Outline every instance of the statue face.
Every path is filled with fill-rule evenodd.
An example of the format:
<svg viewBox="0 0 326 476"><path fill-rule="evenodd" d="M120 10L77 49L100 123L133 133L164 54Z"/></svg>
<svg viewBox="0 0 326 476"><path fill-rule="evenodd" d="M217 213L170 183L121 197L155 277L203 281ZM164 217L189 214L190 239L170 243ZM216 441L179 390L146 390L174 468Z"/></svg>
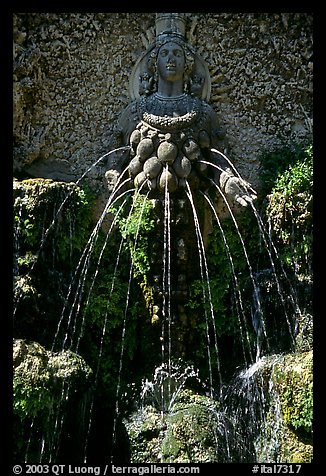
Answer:
<svg viewBox="0 0 326 476"><path fill-rule="evenodd" d="M161 78L167 81L175 81L182 80L184 72L185 66L185 57L184 52L181 46L176 43L172 41L161 46L161 47L158 53L157 66L158 73Z"/></svg>

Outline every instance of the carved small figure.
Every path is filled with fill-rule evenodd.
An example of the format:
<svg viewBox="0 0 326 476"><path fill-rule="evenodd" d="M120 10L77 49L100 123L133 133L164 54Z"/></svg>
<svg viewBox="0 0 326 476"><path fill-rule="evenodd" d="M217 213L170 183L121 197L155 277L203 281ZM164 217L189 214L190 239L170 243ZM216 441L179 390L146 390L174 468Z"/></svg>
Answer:
<svg viewBox="0 0 326 476"><path fill-rule="evenodd" d="M153 79L147 71L140 76L139 94L141 95L143 94L148 95L152 92L153 80Z"/></svg>

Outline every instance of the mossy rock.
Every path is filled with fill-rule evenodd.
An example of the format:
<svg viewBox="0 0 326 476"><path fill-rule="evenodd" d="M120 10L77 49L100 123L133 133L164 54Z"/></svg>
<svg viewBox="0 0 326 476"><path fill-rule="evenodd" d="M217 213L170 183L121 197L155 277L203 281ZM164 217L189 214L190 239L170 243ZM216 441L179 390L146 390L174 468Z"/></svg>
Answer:
<svg viewBox="0 0 326 476"><path fill-rule="evenodd" d="M257 463L271 463L275 462L288 463L311 463L313 456L313 448L312 444L302 440L287 426L279 413L278 399L274 397L274 403L268 412L265 416L265 420L259 436L255 442L257 457Z"/></svg>
<svg viewBox="0 0 326 476"><path fill-rule="evenodd" d="M163 461L177 463L199 463L218 462L218 457L217 450L220 445L220 436L218 430L219 421L216 403L208 397L194 394L189 391L184 391L176 405L174 406L173 411L167 418L167 430L162 445L162 451Z"/></svg>
<svg viewBox="0 0 326 476"><path fill-rule="evenodd" d="M218 411L218 402L207 396L197 394L190 390L186 389L179 394L174 405L169 413L163 414L149 405L131 415L125 423L129 438L131 459L131 463L204 463L225 461L227 452L224 432L226 427L226 423Z"/></svg>
<svg viewBox="0 0 326 476"><path fill-rule="evenodd" d="M288 428L286 428L283 433L282 444L280 455L280 461L288 463L311 463L313 458L313 445L305 442L301 441L295 433Z"/></svg>
<svg viewBox="0 0 326 476"><path fill-rule="evenodd" d="M79 249L83 248L84 233L91 221L90 204L90 197L86 195L85 191L74 183L59 182L49 179L36 178L19 181L14 178L13 185L15 232L15 240L20 242L18 251L35 249L37 255L40 251L40 247L45 248L45 238L53 245L51 240L54 236L61 246L56 245L63 260L69 258L70 248L69 236L72 240L74 248ZM73 235L71 230L72 224L80 233Z"/></svg>
<svg viewBox="0 0 326 476"><path fill-rule="evenodd" d="M284 361L274 367L272 375L274 384L280 396L281 408L284 420L291 430L306 439L311 439L312 429L313 407L313 355L312 351L296 354L289 354L284 357Z"/></svg>
<svg viewBox="0 0 326 476"><path fill-rule="evenodd" d="M276 359L266 359L266 366L270 368L268 373L265 368L264 380L269 382L269 404L261 430L256 442L257 462L309 463L312 461L313 452L312 437L313 405L313 356L312 351L297 353L287 354Z"/></svg>
<svg viewBox="0 0 326 476"><path fill-rule="evenodd" d="M147 406L134 413L124 422L128 433L130 445L131 463L158 463L162 462L161 446L166 428L166 424L165 417L158 412L154 407L147 405Z"/></svg>
<svg viewBox="0 0 326 476"><path fill-rule="evenodd" d="M48 347L52 345L53 336L57 330L57 317L67 303L68 290L72 283L72 276L89 237L89 233L91 222L91 195L74 183L57 182L49 179L37 178L19 181L15 179L13 183L14 241L14 310L15 314L14 329L14 336L18 338L35 340Z"/></svg>
<svg viewBox="0 0 326 476"><path fill-rule="evenodd" d="M87 401L87 395L92 385L92 370L79 355L69 351L55 352L48 351L42 346L36 342L30 342L20 339L15 339L13 349L13 421L14 446L13 451L16 461L38 462L41 454L46 459L54 461L59 448L69 448L71 452L77 450L72 448L83 436L82 417ZM70 434L70 441L66 440L60 436L64 426Z"/></svg>
<svg viewBox="0 0 326 476"><path fill-rule="evenodd" d="M27 342L21 339L14 339L13 348L13 358L14 374L13 378L14 398L14 412L23 420L26 418L38 416L50 410L55 403L56 399L59 400L62 395L63 389L66 398L78 392L82 392L90 385L92 378L92 371L82 358L76 354L69 351L55 352L48 351L42 346L35 342Z"/></svg>

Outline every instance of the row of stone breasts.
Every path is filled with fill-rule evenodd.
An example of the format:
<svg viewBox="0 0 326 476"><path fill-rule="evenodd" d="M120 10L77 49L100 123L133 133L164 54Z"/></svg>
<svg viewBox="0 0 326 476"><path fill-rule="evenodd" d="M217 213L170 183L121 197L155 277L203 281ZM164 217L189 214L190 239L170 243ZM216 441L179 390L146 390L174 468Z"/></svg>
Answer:
<svg viewBox="0 0 326 476"><path fill-rule="evenodd" d="M193 171L193 164L196 163L202 171L205 169L205 164L198 164L203 158L201 148L209 146L209 137L206 131L202 130L194 137L195 134L187 135L184 131L179 133L166 133L147 127L143 122L132 133L130 137L130 144L132 152L134 156L131 160L129 166L129 174L134 180L134 184L136 188L140 188L145 182L148 187L153 190L157 188L161 191L167 189L170 193L176 190L180 187L184 188L186 185L186 180Z"/></svg>

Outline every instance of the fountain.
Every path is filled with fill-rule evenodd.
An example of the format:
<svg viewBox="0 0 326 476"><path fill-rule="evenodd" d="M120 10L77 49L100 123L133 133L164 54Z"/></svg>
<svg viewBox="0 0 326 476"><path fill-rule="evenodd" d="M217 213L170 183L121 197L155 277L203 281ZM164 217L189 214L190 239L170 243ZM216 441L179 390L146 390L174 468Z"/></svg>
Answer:
<svg viewBox="0 0 326 476"><path fill-rule="evenodd" d="M81 226L82 217L64 214L83 200L77 187L70 187L55 203L50 220L45 208L40 250L30 258L32 264L20 288L27 289L29 275L38 270L63 226L68 224L72 240L64 255L71 263L73 269L66 281L55 275L56 247L52 247L53 277L61 284L60 293L62 308L52 328L42 330L40 336L51 340L50 361L58 353L74 360L75 355L86 355L91 362L92 373L87 365L78 364L87 377L81 375L82 389L88 381L88 390L83 393L67 373L62 372L62 390L59 404L50 403L50 425L57 438L50 439L48 430L43 433L39 460L59 461L60 456L70 459L63 448L73 430L73 424L65 422L62 402L79 394L78 406L82 419L78 457L96 464L97 429L102 428L103 462L256 462L258 449L272 461L279 453L277 435L273 433L273 449L267 448L259 437L271 431L266 415L272 406L279 413L284 400L278 391L282 386L274 372L281 372L282 359L264 356L296 347L297 317L301 313L296 297L283 286L289 281L284 268L280 267L277 251L255 206L257 194L219 147L219 127L215 113L210 104L210 79L207 65L186 40L185 15L178 13L161 13L156 15L154 41L136 63L130 75L130 103L122 113L114 133L116 146L93 164L105 163L105 175L109 197L99 220L85 240L86 244L77 257L73 255L74 230ZM247 220L256 241L260 241L266 269L257 271L252 262L252 253L243 233L243 225ZM35 441L42 425L35 410L30 427L24 428L32 444L25 447L25 461L38 456ZM271 288L279 298L277 309L281 317L276 325L266 309ZM287 417L296 428L307 432L310 407L305 405L307 417L304 424L294 414ZM18 276L22 265L18 227L15 238ZM230 345L234 345L232 365L224 366ZM17 215L19 224L24 220L24 195ZM103 238L100 229L109 216L109 224ZM272 388L276 398L271 403L267 395ZM109 387L111 402L103 404L108 398L105 392ZM31 284L29 292L32 300L36 292ZM276 337L270 337L276 326L280 329ZM47 380L42 376L40 385L46 388ZM307 357L304 361L305 369L311 362ZM19 315L20 295L15 310ZM20 361L17 357L17 366L21 374Z"/></svg>

